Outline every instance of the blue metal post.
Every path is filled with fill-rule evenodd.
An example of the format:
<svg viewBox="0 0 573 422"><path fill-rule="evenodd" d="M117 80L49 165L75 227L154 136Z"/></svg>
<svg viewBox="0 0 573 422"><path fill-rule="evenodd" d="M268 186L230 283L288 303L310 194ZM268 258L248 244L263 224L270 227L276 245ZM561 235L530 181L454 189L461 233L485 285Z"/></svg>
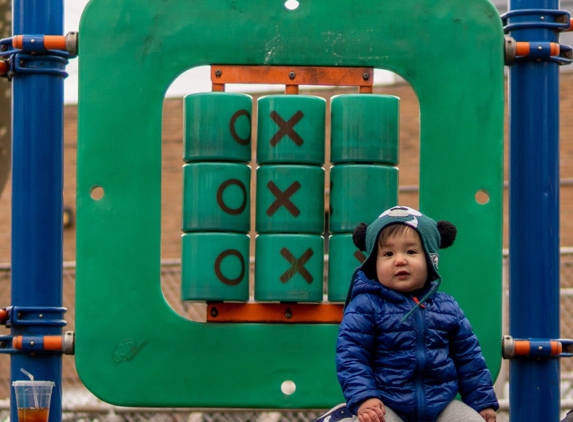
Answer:
<svg viewBox="0 0 573 422"><path fill-rule="evenodd" d="M63 79L61 75L35 73L15 73L12 88L12 131L13 135L12 156L12 235L11 256L12 278L11 303L17 313L17 307L62 307L62 253L63 129ZM13 34L42 34L59 35L63 33L63 0L13 0ZM55 381L50 412L49 422L62 421L61 405L62 359L61 354L30 353L19 353L11 355L11 380L29 379L20 371L20 367L33 374L36 380ZM12 335L62 335L62 327L50 325L49 320L55 316L47 311L28 312L24 309L17 319L46 320L48 324L12 325ZM12 388L10 420L18 421L14 394ZM22 64L41 67L42 62Z"/></svg>
<svg viewBox="0 0 573 422"><path fill-rule="evenodd" d="M531 338L554 339L559 337L559 109L559 64L549 61L524 61L511 65L509 77L510 152L509 171L509 208L510 334L515 338ZM510 362L510 417L512 421L537 421L552 422L560 420L560 359L515 359ZM558 32L552 29L537 26L546 21L553 21L553 17L538 13L512 18L511 22L532 22L529 27L514 30L509 34L517 41L548 42L558 42ZM558 0L510 0L510 12L523 9L558 9Z"/></svg>

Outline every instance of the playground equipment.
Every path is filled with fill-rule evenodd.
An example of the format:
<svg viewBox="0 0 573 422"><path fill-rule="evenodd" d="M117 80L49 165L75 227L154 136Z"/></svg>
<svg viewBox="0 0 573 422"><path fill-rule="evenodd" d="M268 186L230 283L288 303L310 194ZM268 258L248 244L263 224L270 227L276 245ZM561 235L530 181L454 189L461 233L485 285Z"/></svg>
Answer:
<svg viewBox="0 0 573 422"><path fill-rule="evenodd" d="M343 126L360 117L355 111L345 115L351 101L378 101L368 90L372 68L387 68L406 78L419 97L421 116L421 208L432 215L455 222L462 234L455 251L446 251L443 261L444 287L459 299L479 333L491 371L496 374L500 366L501 216L503 121L503 35L500 18L489 2L407 2L364 5L341 2L303 2L291 11L282 2L242 1L231 4L221 1L189 3L111 2L103 0L89 3L80 22L81 44L78 160L76 364L85 386L105 400L119 405L292 408L327 408L342 400L334 373L333 354L338 324L308 320L304 323L249 322L199 323L183 319L166 304L160 289L161 110L165 91L178 74L196 66L210 64L215 93L185 99L193 111L186 125L184 183L207 180L215 165L218 179L195 193L212 216L240 219L248 193L244 174L249 157L243 153L206 155L190 129L197 123L197 134L207 127L214 140L232 124L239 134L237 112L249 113L249 106L220 91L225 84L239 82L246 73L248 82L267 83L271 77L285 86L285 95L260 99L258 120L256 212L255 303L211 305L209 316L224 317L227 307L272 307L267 301L288 301L292 315L311 306L320 313L321 306L341 306L322 300L321 285L305 281L303 275L322 280L323 144L319 130L324 127L324 100L295 95L307 74L316 74L314 84L336 85L326 71L340 69L354 78L349 84L363 93L335 98L332 105L333 128L333 216L345 206L344 180L363 164L346 158L341 146L347 144ZM193 201L184 195L183 296L193 300L245 300L246 225L235 220L232 233L218 233L209 220L193 219ZM216 198L219 191L230 196L222 201L227 209L241 211L236 216L210 205L205 195ZM352 222L334 220L333 238L347 236ZM391 174L398 157L371 160ZM205 105L214 100L229 104L230 112ZM228 284L221 283L212 262L218 261ZM475 304L474 297L488 297L488 311ZM297 390L286 395L280 387L291 381ZM290 205L298 208L304 219L294 220ZM489 200L478 204L475 195L486 191ZM303 147L297 149L294 132L304 139ZM365 114L379 106L369 104L361 106ZM223 124L214 109L229 114ZM192 272L204 265L202 280ZM396 195L395 181L386 189ZM240 142L230 140L233 149L241 148ZM93 199L94 188L104 195ZM423 26L423 35L411 29ZM454 56L453 51L472 51ZM247 132L236 136L246 141Z"/></svg>
<svg viewBox="0 0 573 422"><path fill-rule="evenodd" d="M509 37L504 49L502 23L490 2L409 0L366 5L341 1L303 2L291 8L261 0L192 2L177 0L169 2L91 0L82 18L78 158L76 363L83 381L96 395L114 404L138 406L171 406L297 408L328 407L341 400L331 360L336 333L337 303L320 303L314 291L302 289L312 304L291 304L269 323L256 312L245 319L245 310L260 306L267 317L280 308L270 303L243 303L228 323L211 323L234 308L211 304L207 324L183 320L165 302L159 285L161 146L161 108L166 87L183 71L201 65L213 65L213 91L222 91L229 70L248 65L268 73L278 71L287 95L296 95L306 69L318 74L317 83L325 79L319 70L361 69L362 82L353 83L366 98L372 68L389 69L407 79L419 98L421 117L420 208L426 213L455 222L463 236L443 260L444 289L455 295L472 321L493 374L499 370L503 113L503 61L511 62L511 95L525 94L511 123L512 141L517 136L524 147L512 148L511 219L512 327L506 350L525 339L538 338L529 344L552 346L558 336L558 195L552 187L558 183L556 91L535 90L530 80L546 78L549 86L557 87L557 65L569 62L570 49L557 44L557 32L570 27L568 12L547 10L512 13L503 18ZM22 113L14 112L13 207L13 306L4 312L16 335L44 334L61 335L61 221L61 149L41 141L47 132L61 140L61 125L47 131L43 125L29 129ZM37 55L75 46L53 39L24 35L3 43L9 62L1 62L0 73L14 78L15 111L33 112L50 104L60 113L62 72L40 73ZM512 360L512 419L558 420L559 374L558 359L534 360ZM295 180L282 187L277 167L299 165L304 156L285 163L287 151L260 163L260 172L274 198L256 214L261 242L276 242L287 228L265 223L265 214L281 196L280 212L294 204ZM56 381L53 400L60 401L61 375L59 354L28 355L31 342L24 339L18 354L12 336L7 337L13 357L13 379L20 365L46 372L42 378ZM249 203L244 176L247 158L234 153L216 159L238 170L221 191L222 203L233 213ZM30 24L16 15L15 34L61 34L61 17L22 7L22 16L30 16ZM220 272L232 288L246 282L241 272L247 226L232 236L242 240L225 255L219 254ZM276 257L255 256L257 268L268 267L255 277L257 299L293 301L288 288L275 293L270 275ZM194 247L204 241L218 245L216 228L192 225L199 212L189 200L184 243ZM306 250L285 252L280 242L275 245L290 276L304 277L304 269L316 280L321 270L311 270ZM333 180L344 183L355 169L337 149L336 140L343 127L332 126ZM295 142L298 106L285 116L272 106L265 106L271 119ZM186 157L185 177L213 173L207 160ZM193 272L184 278L184 298L206 299ZM539 155L532 142L548 137L541 154L546 163L542 179L529 170ZM523 118L533 103L552 105L541 112L550 121ZM36 57L25 57L35 70L30 71L12 56L18 48L34 50ZM334 222L332 247L347 234L346 217ZM329 301L340 301L342 281L329 281ZM214 300L245 300L244 286L238 297L216 288ZM320 173L320 158L304 165L307 173ZM47 270L49 290L33 296ZM50 63L63 70L67 56L58 54ZM304 231L321 245L315 222ZM531 275L542 280L547 272L553 274L546 285L528 282ZM340 209L345 200L332 189L331 201ZM239 142L247 139L237 129L242 113L232 122ZM41 210L27 192L46 198ZM53 180L41 173L46 155ZM552 405L536 396L541 389L553 398ZM333 115L350 107L332 103ZM210 126L216 131L215 117L206 113ZM59 419L58 410L52 406L51 422ZM475 301L476 297L487 298L487 308ZM325 309L332 313L323 320L316 319ZM47 314L49 330L39 328ZM539 265L529 258L544 253ZM61 121L61 113L45 124ZM183 261L184 272L195 266ZM387 162L390 174L397 160Z"/></svg>

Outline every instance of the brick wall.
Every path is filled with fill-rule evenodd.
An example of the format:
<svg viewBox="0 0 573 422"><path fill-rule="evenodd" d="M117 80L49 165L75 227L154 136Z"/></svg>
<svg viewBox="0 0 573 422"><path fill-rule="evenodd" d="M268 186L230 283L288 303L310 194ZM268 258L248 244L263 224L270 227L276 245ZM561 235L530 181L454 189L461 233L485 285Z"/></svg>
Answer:
<svg viewBox="0 0 573 422"><path fill-rule="evenodd" d="M163 166L162 189L162 243L161 254L162 258L180 258L180 251L182 186L182 99L167 99L164 104L163 113ZM375 88L375 93L394 95L400 97L400 186L418 186L418 176L419 150L418 146L419 130L419 109L416 97L409 85L402 83L395 85ZM561 170L561 179L573 179L573 120L570 116L573 111L573 72L561 73ZM66 105L64 115L65 124L64 137L64 206L70 208L75 216L77 117L77 107ZM10 261L10 198L11 192L9 181L0 198L0 263ZM573 219L568 217L573 210L573 185L564 184L561 188L561 246L573 246ZM75 261L75 224L64 230L64 261ZM323 96L328 100L333 95L351 92L356 90L338 89L334 90L319 90L304 93ZM418 192L401 193L400 203L416 207L418 203ZM504 218L504 246L507 247L507 198L506 200ZM505 181L507 179L507 146L506 151ZM252 114L256 117L256 100ZM325 125L329 128L329 120Z"/></svg>

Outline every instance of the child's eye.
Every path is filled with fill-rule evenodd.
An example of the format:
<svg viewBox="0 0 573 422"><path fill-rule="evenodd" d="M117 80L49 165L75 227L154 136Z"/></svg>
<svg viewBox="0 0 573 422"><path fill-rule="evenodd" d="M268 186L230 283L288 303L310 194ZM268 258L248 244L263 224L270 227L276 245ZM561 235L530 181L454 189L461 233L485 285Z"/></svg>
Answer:
<svg viewBox="0 0 573 422"><path fill-rule="evenodd" d="M383 256L389 257L393 256L393 253L391 251L387 251L383 253Z"/></svg>
<svg viewBox="0 0 573 422"><path fill-rule="evenodd" d="M407 253L410 254L416 254L419 253L415 250L408 250Z"/></svg>

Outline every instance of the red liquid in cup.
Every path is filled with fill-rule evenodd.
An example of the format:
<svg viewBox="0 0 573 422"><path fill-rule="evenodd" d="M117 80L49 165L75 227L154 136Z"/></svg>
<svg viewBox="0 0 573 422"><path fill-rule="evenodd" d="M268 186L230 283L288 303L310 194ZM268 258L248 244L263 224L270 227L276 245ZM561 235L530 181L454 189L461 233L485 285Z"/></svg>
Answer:
<svg viewBox="0 0 573 422"><path fill-rule="evenodd" d="M49 408L18 408L18 422L48 422Z"/></svg>

